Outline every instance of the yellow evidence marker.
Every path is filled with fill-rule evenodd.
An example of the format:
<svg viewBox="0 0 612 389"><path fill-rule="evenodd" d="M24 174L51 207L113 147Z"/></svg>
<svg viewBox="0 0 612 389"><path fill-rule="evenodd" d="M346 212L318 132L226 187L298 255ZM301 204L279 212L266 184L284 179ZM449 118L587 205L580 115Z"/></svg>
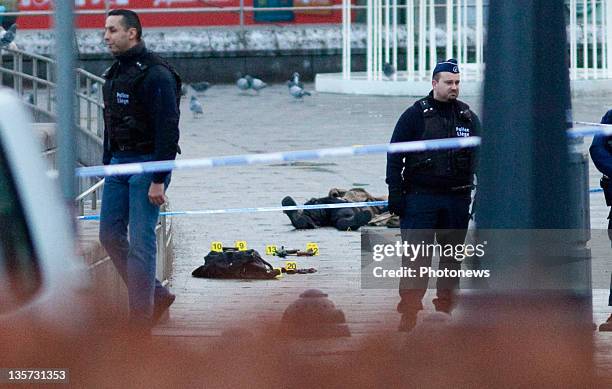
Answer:
<svg viewBox="0 0 612 389"><path fill-rule="evenodd" d="M235 248L236 248L240 251L246 251L247 249L247 242L245 241L235 241Z"/></svg>
<svg viewBox="0 0 612 389"><path fill-rule="evenodd" d="M297 262L293 261L286 261L285 264L285 269L288 271L296 271L297 269Z"/></svg>
<svg viewBox="0 0 612 389"><path fill-rule="evenodd" d="M223 247L222 242L218 241L213 241L215 242L211 242L211 251L216 252L221 252L223 251Z"/></svg>
<svg viewBox="0 0 612 389"><path fill-rule="evenodd" d="M319 254L319 248L317 243L309 242L308 244L307 242L306 249L307 251L310 250L313 252L313 255L318 256Z"/></svg>
<svg viewBox="0 0 612 389"><path fill-rule="evenodd" d="M277 250L277 246L275 245L266 245L265 248L265 254L268 255L272 256L276 254Z"/></svg>

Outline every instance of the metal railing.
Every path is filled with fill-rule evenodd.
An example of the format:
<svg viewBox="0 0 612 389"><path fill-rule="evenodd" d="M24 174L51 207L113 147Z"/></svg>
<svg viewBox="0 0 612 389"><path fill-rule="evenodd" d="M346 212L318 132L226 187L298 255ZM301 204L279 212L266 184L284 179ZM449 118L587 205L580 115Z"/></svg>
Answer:
<svg viewBox="0 0 612 389"><path fill-rule="evenodd" d="M35 116L43 115L44 119L39 121L54 122L56 105L55 92L57 86L55 82L55 70L56 62L51 58L17 49L0 48L0 84L13 88L33 111ZM105 80L77 67L75 71L76 82L75 87L77 128L95 137L102 139L104 130L102 88ZM158 279L167 281L171 273L173 257L171 248L173 236L171 222L166 216L160 216L156 229L157 243L157 275ZM80 179L79 188L87 188L74 199L79 215L83 215L87 212L97 210L104 183L103 179L96 182L92 185L90 181ZM167 205L162 205L161 212L167 211ZM47 150L45 154L54 153L54 150Z"/></svg>
<svg viewBox="0 0 612 389"><path fill-rule="evenodd" d="M101 179L96 183L92 186L76 197L75 201L79 216L83 216L85 213L85 204L88 199L91 203L90 210L97 210L98 206L98 198L101 198L100 193L104 184L105 180Z"/></svg>
<svg viewBox="0 0 612 389"><path fill-rule="evenodd" d="M156 277L163 282L167 282L171 275L174 256L172 248L173 240L173 233L171 219L161 213L155 230L157 243L156 256ZM101 197L101 193L105 180L102 179L75 198L76 206L78 210L78 214L82 216L89 210L94 211L98 209L98 202ZM163 213L169 209L166 203L160 207L160 212Z"/></svg>
<svg viewBox="0 0 612 389"><path fill-rule="evenodd" d="M47 121L54 121L56 104L55 93L57 87L55 81L55 70L56 62L51 58L17 49L0 48L0 76L2 85L7 84L15 90L34 111L35 115L42 113L47 117ZM77 67L75 72L76 82L76 109L77 127L81 130L87 132L102 140L103 130L103 111L102 91L103 79ZM12 64L10 68L4 65L8 62ZM25 61L29 64L27 68L23 65Z"/></svg>

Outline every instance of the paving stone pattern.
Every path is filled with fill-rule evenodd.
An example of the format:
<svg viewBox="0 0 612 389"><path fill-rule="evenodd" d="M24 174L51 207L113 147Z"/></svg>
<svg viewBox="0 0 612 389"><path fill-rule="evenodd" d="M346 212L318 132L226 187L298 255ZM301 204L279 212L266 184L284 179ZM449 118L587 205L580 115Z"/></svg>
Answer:
<svg viewBox="0 0 612 389"><path fill-rule="evenodd" d="M255 319L280 320L283 311L304 289L317 288L327 292L336 305L343 310L354 338L375 331L394 331L399 319L395 309L398 299L396 290L366 290L360 288L360 234L356 232L341 232L331 228L303 231L295 231L286 216L280 212L176 217L174 225L176 229L175 247L176 259L171 285L177 296L169 321L155 329L155 334L170 336L215 336L239 322ZM284 85L271 86L258 94L244 94L232 85L216 85L199 97L205 114L195 119L188 110L188 98L182 102L181 135L182 159L377 143L388 143L398 116L413 102L413 98L316 94L301 101L293 101ZM375 195L387 193L384 181L386 159L383 155L282 164L215 168L174 172L169 193L172 210L278 206L285 195L292 195L299 204L313 197L323 197L331 187L347 188L360 185ZM315 267L319 272L307 275L289 275L273 281L240 281L199 279L191 276L191 271L201 264L213 240L232 246L235 240L247 240L249 247L264 253L265 244L283 245L290 248L304 248L307 242L318 242L322 255L298 260L298 267ZM574 102L574 120L598 121L608 107L604 98L583 98ZM597 334L598 365L612 372L612 360L600 356L612 355L612 333ZM606 209L600 193L591 196L592 228L605 228ZM594 315L597 323L605 319L611 310L606 306L607 290L595 290ZM598 175L591 165L590 187L598 186ZM425 299L427 311L433 311L430 301L433 296L430 290ZM477 113L481 113L479 101L467 99ZM284 264L275 257L264 257L276 266ZM609 279L609 271L600 266L593 272L604 272Z"/></svg>

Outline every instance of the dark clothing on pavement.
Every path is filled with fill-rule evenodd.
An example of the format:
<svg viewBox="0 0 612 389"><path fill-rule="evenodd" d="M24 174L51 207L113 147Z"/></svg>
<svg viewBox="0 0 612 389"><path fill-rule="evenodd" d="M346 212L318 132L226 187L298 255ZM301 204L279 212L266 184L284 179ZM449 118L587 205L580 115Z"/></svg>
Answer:
<svg viewBox="0 0 612 389"><path fill-rule="evenodd" d="M361 210L357 208L332 208L328 209L311 209L292 211L284 211L290 219L293 226L297 229L312 229L321 227L332 226L342 231L351 230L356 230L362 226L367 224L371 219L372 215L369 211ZM336 204L340 204L349 203L349 201L344 199L329 196L321 198L312 198L303 205ZM290 197L286 196L282 202L282 206L292 206L296 205L295 201Z"/></svg>

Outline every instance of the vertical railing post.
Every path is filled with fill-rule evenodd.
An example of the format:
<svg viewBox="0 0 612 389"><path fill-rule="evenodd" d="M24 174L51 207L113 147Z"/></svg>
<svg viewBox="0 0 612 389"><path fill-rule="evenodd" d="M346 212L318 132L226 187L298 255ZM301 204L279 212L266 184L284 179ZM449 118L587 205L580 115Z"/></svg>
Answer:
<svg viewBox="0 0 612 389"><path fill-rule="evenodd" d="M32 81L32 85L33 105L37 107L38 97L38 81L37 83L38 77L38 59L36 58L32 58L32 73L34 77Z"/></svg>
<svg viewBox="0 0 612 389"><path fill-rule="evenodd" d="M415 73L415 41L414 14L414 0L406 0L406 8L405 12L407 37L406 42L406 61L407 67L406 67L408 79L413 80Z"/></svg>
<svg viewBox="0 0 612 389"><path fill-rule="evenodd" d="M598 51L597 44L598 46L597 27L597 7L596 0L591 0L592 17L591 20L591 27L593 39L592 40L592 72L595 79L599 78L597 72L598 74Z"/></svg>
<svg viewBox="0 0 612 389"><path fill-rule="evenodd" d="M372 79L373 67L373 0L367 0L366 16L367 20L366 26L366 67L367 79L370 80Z"/></svg>
<svg viewBox="0 0 612 389"><path fill-rule="evenodd" d="M612 0L606 0L605 13L606 24L605 33L607 38L606 43L607 70L608 77L612 77Z"/></svg>
<svg viewBox="0 0 612 389"><path fill-rule="evenodd" d="M447 59L453 57L453 9L454 8L453 4L453 0L447 0L446 3L446 47L445 58Z"/></svg>
<svg viewBox="0 0 612 389"><path fill-rule="evenodd" d="M483 47L484 43L483 41L484 23L483 0L476 0L476 48L475 59L477 71L477 78L481 78L484 63L483 52Z"/></svg>
<svg viewBox="0 0 612 389"><path fill-rule="evenodd" d="M239 8L240 6L239 17L240 29L241 33L244 33L244 0L240 0L240 3Z"/></svg>
<svg viewBox="0 0 612 389"><path fill-rule="evenodd" d="M23 72L23 54L19 53L18 56L18 70L17 80L18 80L16 89L19 95L22 96L23 94L23 79L24 81Z"/></svg>
<svg viewBox="0 0 612 389"><path fill-rule="evenodd" d="M86 85L85 85L87 97L88 97L86 101L86 120L87 122L86 127L88 131L91 131L92 112L91 110L92 88L91 79L88 77L86 77Z"/></svg>
<svg viewBox="0 0 612 389"><path fill-rule="evenodd" d="M47 111L51 113L52 103L52 91L53 87L51 85L47 85L46 87L47 91ZM52 73L51 67L52 69L52 65L50 62L46 62L45 69L46 75L46 79L48 82L52 82L51 76L52 78Z"/></svg>
<svg viewBox="0 0 612 389"><path fill-rule="evenodd" d="M426 23L427 25L426 16L426 0L419 0L419 49L419 73L420 79L424 79L426 76Z"/></svg>

